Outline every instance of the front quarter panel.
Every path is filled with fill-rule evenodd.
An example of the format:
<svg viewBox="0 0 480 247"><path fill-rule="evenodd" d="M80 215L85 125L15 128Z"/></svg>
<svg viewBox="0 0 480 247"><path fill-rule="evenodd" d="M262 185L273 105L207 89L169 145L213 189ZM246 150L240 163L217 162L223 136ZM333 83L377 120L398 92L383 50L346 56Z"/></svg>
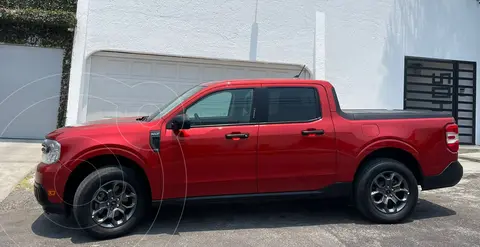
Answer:
<svg viewBox="0 0 480 247"><path fill-rule="evenodd" d="M156 183L161 183L160 179L152 179L159 169L159 157L151 149L149 143L149 134L151 129L153 130L158 123L138 123L110 125L64 130L61 134L56 135L55 138L62 146L60 159L57 163L50 165L40 164L36 170L42 170L42 175L41 182L44 186L56 191L56 197L49 199L54 203L58 203L63 201L64 189L67 181L70 175L79 165L92 158L102 155L116 155L125 157L133 161L141 167L147 175L151 188L159 188ZM161 178L161 175L155 177Z"/></svg>

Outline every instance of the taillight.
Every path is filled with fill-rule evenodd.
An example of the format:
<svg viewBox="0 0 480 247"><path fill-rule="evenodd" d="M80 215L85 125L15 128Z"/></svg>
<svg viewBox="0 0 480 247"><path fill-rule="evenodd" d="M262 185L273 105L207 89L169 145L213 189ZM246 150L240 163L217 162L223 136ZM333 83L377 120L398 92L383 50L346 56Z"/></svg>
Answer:
<svg viewBox="0 0 480 247"><path fill-rule="evenodd" d="M446 142L449 149L453 152L458 152L459 148L459 134L458 125L454 124L449 124L445 127L446 133Z"/></svg>

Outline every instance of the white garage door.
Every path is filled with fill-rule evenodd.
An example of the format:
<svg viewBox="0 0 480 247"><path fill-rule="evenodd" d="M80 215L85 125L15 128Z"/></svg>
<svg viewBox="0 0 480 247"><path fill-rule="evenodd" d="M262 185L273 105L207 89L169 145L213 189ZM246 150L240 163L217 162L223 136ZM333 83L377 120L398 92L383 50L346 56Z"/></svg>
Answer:
<svg viewBox="0 0 480 247"><path fill-rule="evenodd" d="M216 80L242 78L291 78L300 72L302 67L297 65L262 63L190 58L113 53L104 52L93 55L90 61L90 76L87 85L88 98L86 102L86 121L108 118L126 116L138 116L147 115L168 102L186 90L199 83ZM300 78L311 78L306 70Z"/></svg>
<svg viewBox="0 0 480 247"><path fill-rule="evenodd" d="M59 49L42 48L11 45L0 45L0 138L14 138L43 139L44 136L56 128L62 68L63 50Z"/></svg>

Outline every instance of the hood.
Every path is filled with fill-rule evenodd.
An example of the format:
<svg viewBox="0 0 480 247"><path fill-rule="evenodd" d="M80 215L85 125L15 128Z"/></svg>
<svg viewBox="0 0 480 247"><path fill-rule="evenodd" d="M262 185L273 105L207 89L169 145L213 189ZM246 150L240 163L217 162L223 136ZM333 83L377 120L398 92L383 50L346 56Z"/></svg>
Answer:
<svg viewBox="0 0 480 247"><path fill-rule="evenodd" d="M79 131L86 130L94 128L108 128L117 125L117 124L130 123L138 122L139 121L141 117L122 117L120 118L114 118L98 120L86 122L81 124L77 124L63 127L55 130L48 134L47 134L46 138L53 139L66 132ZM116 132L117 128L115 128Z"/></svg>
<svg viewBox="0 0 480 247"><path fill-rule="evenodd" d="M134 122L138 120L136 119L142 118L137 116L138 117L128 117L114 118L104 119L92 121L90 121L76 126L85 126L103 124L110 124L121 123Z"/></svg>

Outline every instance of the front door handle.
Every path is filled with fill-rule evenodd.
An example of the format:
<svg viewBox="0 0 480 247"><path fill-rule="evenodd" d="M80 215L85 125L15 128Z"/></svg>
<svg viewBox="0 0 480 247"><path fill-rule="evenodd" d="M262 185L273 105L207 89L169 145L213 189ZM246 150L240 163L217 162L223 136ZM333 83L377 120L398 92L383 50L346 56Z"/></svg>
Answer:
<svg viewBox="0 0 480 247"><path fill-rule="evenodd" d="M235 132L235 133L226 134L225 137L227 139L236 140L243 139L247 139L249 137L249 133L239 133Z"/></svg>
<svg viewBox="0 0 480 247"><path fill-rule="evenodd" d="M323 135L325 133L323 129L319 130L315 129L306 129L308 130L304 130L300 133L304 136L316 136Z"/></svg>

